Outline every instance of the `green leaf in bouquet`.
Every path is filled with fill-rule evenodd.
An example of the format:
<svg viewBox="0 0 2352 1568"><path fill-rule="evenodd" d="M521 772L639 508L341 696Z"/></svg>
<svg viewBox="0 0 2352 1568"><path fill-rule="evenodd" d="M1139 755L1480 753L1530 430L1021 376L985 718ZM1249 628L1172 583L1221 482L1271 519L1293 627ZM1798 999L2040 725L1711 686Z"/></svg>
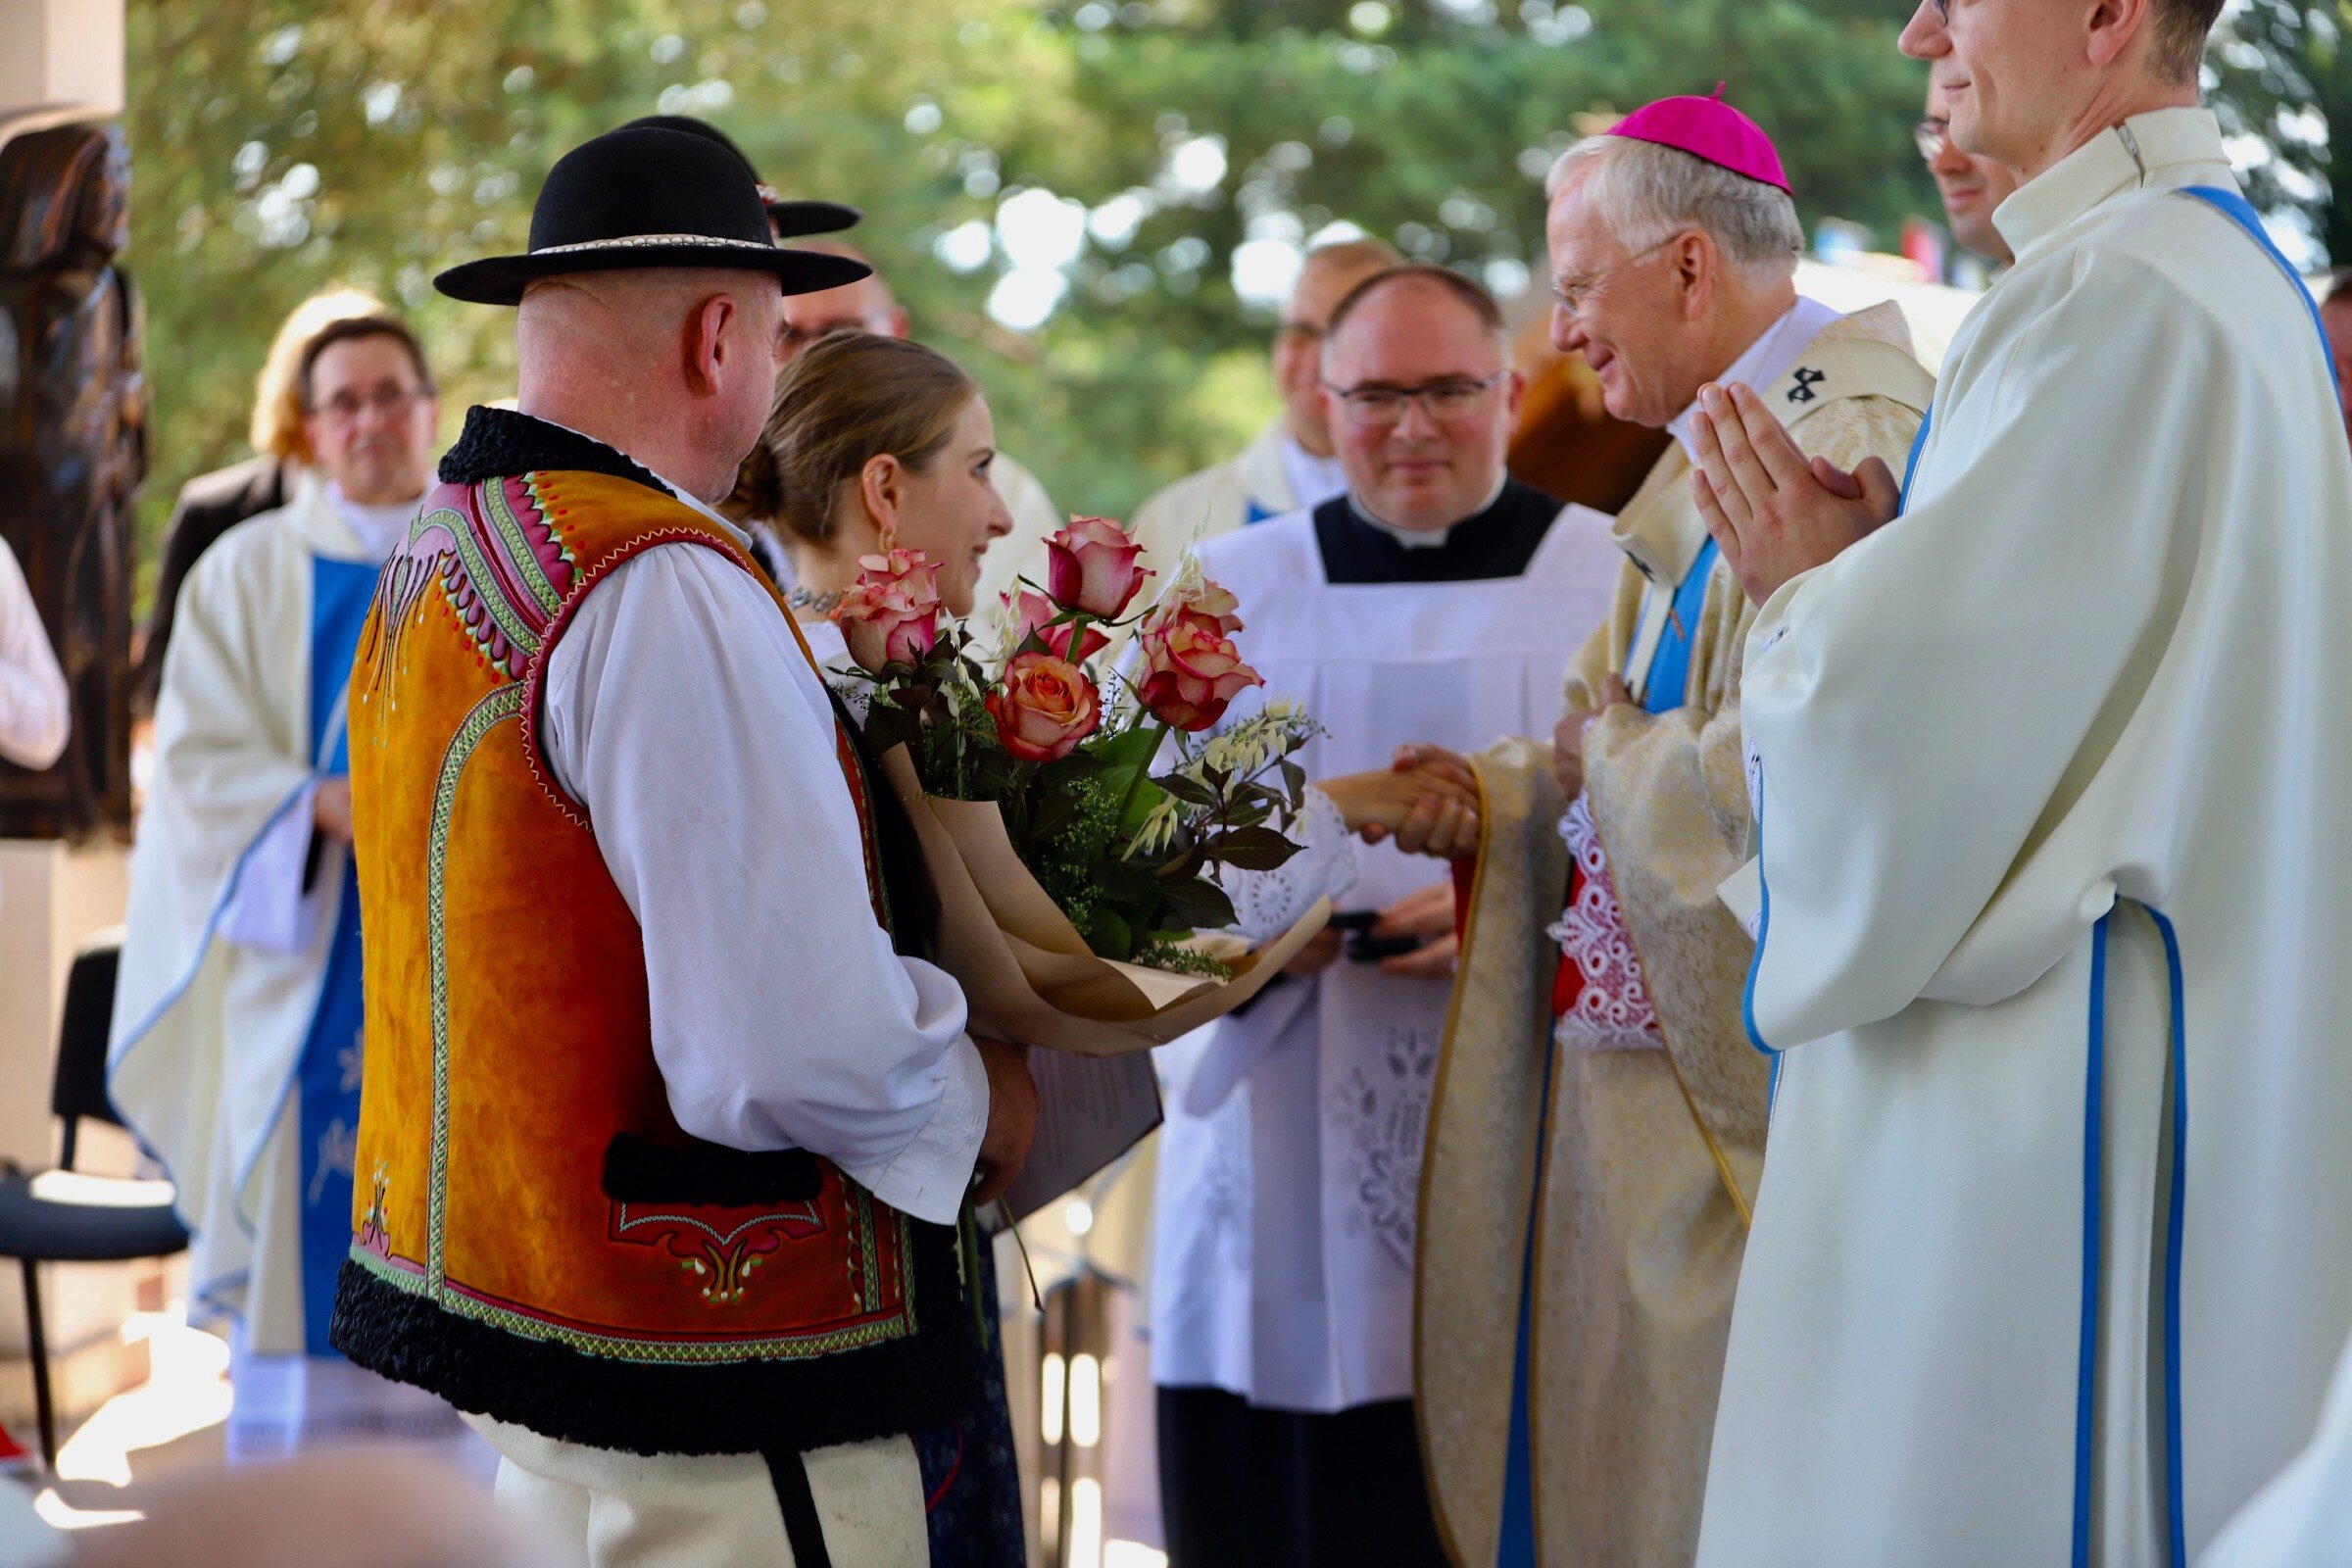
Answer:
<svg viewBox="0 0 2352 1568"><path fill-rule="evenodd" d="M1266 870L1277 868L1300 851L1300 847L1270 827L1251 825L1236 828L1219 835L1206 845L1206 854L1210 858L1240 869Z"/></svg>
<svg viewBox="0 0 2352 1568"><path fill-rule="evenodd" d="M1169 795L1186 804L1204 808L1213 809L1219 805L1219 797L1215 791L1200 780L1180 772L1172 772L1155 778L1151 781Z"/></svg>
<svg viewBox="0 0 2352 1568"><path fill-rule="evenodd" d="M869 707L863 731L875 755L879 756L901 745L914 746L922 739L922 727L919 715L892 703L876 701Z"/></svg>
<svg viewBox="0 0 2352 1568"><path fill-rule="evenodd" d="M1280 764L1280 769L1287 793L1287 802L1294 804L1300 800L1306 785L1306 776L1303 767L1286 755Z"/></svg>
<svg viewBox="0 0 2352 1568"><path fill-rule="evenodd" d="M1108 896L1124 904L1155 897L1160 879L1154 868L1145 863L1110 858L1098 862L1094 869L1094 880Z"/></svg>
<svg viewBox="0 0 2352 1568"><path fill-rule="evenodd" d="M1084 796L1076 792L1065 790L1049 795L1036 809L1031 827L1032 837L1040 840L1049 839L1065 830L1076 820L1086 803Z"/></svg>
<svg viewBox="0 0 2352 1568"><path fill-rule="evenodd" d="M1230 899L1216 884L1202 877L1163 885L1160 914L1152 929L1163 931L1188 931L1224 928L1235 923L1237 916Z"/></svg>
<svg viewBox="0 0 2352 1568"><path fill-rule="evenodd" d="M1090 744L1085 748L1099 762L1106 766L1148 766L1157 750L1158 732L1152 725L1140 724Z"/></svg>
<svg viewBox="0 0 2352 1568"><path fill-rule="evenodd" d="M1166 792L1154 781L1146 779L1135 783L1125 794L1126 808L1117 826L1117 837L1122 840L1130 839L1137 833L1167 797Z"/></svg>

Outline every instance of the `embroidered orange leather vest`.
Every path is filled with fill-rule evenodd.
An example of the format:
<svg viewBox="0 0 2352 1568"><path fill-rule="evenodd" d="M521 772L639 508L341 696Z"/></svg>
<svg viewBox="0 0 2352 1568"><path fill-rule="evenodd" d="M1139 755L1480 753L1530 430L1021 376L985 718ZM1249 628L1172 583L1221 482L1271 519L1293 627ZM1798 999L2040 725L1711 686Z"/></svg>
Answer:
<svg viewBox="0 0 2352 1568"><path fill-rule="evenodd" d="M745 1153L690 1139L673 1120L652 1048L641 931L605 866L584 811L557 786L539 745L541 688L550 654L603 576L644 548L676 542L715 550L774 588L736 545L690 507L631 479L584 471L541 471L433 490L406 546L385 568L352 679L349 715L356 843L366 931L366 1051L352 1251L340 1287L333 1341L355 1362L552 1437L640 1451L737 1451L855 1441L955 1418L967 1398L970 1313L961 1309L954 1230L912 1221L806 1152ZM878 914L885 908L864 777L844 725L844 781L858 798Z"/></svg>

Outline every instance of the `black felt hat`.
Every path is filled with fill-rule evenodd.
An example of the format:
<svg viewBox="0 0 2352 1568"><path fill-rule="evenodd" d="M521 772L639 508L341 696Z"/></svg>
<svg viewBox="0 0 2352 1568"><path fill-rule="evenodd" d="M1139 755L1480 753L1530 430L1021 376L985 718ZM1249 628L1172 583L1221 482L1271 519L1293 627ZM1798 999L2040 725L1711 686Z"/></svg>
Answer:
<svg viewBox="0 0 2352 1568"><path fill-rule="evenodd" d="M642 118L621 128L652 126L704 136L724 146L753 171L762 202L779 240L847 230L861 221L862 210L841 203L812 199L785 199L763 181L741 148L715 126L693 117L662 115Z"/></svg>
<svg viewBox="0 0 2352 1568"><path fill-rule="evenodd" d="M655 126L628 126L599 136L566 153L551 170L534 205L528 253L468 262L437 274L434 287L452 298L482 304L518 305L527 284L546 277L589 271L665 268L712 268L771 272L787 295L837 287L870 274L863 263L774 245L757 180L739 155L710 137Z"/></svg>

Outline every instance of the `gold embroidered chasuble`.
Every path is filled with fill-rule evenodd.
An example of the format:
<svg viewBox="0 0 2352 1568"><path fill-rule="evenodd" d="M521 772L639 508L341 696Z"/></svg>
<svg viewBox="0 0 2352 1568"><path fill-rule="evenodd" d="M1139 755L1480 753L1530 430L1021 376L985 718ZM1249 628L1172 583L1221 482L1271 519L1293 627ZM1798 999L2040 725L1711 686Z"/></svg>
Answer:
<svg viewBox="0 0 2352 1568"><path fill-rule="evenodd" d="M1678 585L1702 563L1710 574L1691 625L1685 705L1656 714L1636 704L1611 707L1587 733L1585 800L1663 1049L1553 1049L1552 985L1562 950L1546 929L1559 915L1572 869L1548 742L1508 738L1476 757L1485 829L1428 1139L1422 1186L1415 1363L1424 1449L1441 1525L1459 1563L1493 1563L1500 1527L1531 1191L1537 1203L1528 1398L1537 1550L1543 1568L1669 1568L1692 1557L1725 1343L1766 1130L1768 1068L1741 1027L1741 997L1752 942L1716 897L1745 857L1749 815L1739 722L1740 665L1753 608L1709 542L1688 487L1690 465L1679 443L1667 451L1617 523L1627 559L1608 616L1579 651L1565 681L1570 710L1594 710L1603 674L1618 670L1642 693ZM1887 304L1831 323L1764 395L1803 450L1849 469L1874 455L1900 471L1935 383L1913 358L1898 308Z"/></svg>

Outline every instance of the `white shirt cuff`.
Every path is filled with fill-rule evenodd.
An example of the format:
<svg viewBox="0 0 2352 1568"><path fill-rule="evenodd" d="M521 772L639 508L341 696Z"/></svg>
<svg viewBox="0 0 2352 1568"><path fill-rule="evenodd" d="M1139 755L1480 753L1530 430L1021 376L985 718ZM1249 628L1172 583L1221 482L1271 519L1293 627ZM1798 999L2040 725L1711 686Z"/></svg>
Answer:
<svg viewBox="0 0 2352 1568"><path fill-rule="evenodd" d="M919 1219L943 1225L956 1223L972 1179L988 1117L989 1098L986 1070L973 1040L963 1034L941 1058L946 1077L939 1102L926 1125L903 1151L881 1165L842 1165L846 1173L886 1203Z"/></svg>

